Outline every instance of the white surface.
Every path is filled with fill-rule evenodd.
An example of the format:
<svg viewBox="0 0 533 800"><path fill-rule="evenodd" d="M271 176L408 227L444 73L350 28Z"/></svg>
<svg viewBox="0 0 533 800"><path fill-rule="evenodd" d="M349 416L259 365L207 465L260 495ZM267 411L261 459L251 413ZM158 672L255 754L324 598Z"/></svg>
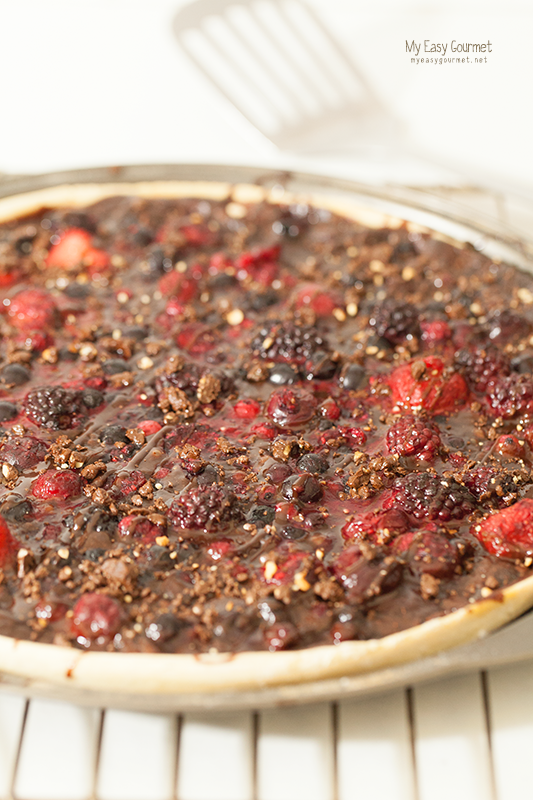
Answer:
<svg viewBox="0 0 533 800"><path fill-rule="evenodd" d="M10 793L14 774L16 759L18 751L26 705L24 698L6 695L0 695L0 798L7 798Z"/></svg>
<svg viewBox="0 0 533 800"><path fill-rule="evenodd" d="M295 707L264 711L260 718L257 751L257 800L331 800L334 783L333 761L334 757L333 710L329 704Z"/></svg>
<svg viewBox="0 0 533 800"><path fill-rule="evenodd" d="M182 800L247 800L253 796L254 761L253 716L250 712L229 712L207 715L185 715L182 722L180 737L180 754L178 770L177 796Z"/></svg>
<svg viewBox="0 0 533 800"><path fill-rule="evenodd" d="M474 674L427 684L414 689L414 725L416 741L416 756L419 796L419 800L448 800L452 797L456 800L491 800L492 788L488 735L480 674Z"/></svg>
<svg viewBox="0 0 533 800"><path fill-rule="evenodd" d="M177 753L177 721L174 715L161 715L116 711L107 711L104 721L101 753L97 783L97 796L103 800L169 800L173 797L175 768Z"/></svg>
<svg viewBox="0 0 533 800"><path fill-rule="evenodd" d="M339 800L354 800L358 797L373 800L386 797L390 800L411 800L414 795L414 766L406 691L398 690L371 697L349 700L339 703L338 716L338 741L337 750L338 792Z"/></svg>
<svg viewBox="0 0 533 800"><path fill-rule="evenodd" d="M81 709L66 703L37 700L29 704L14 790L15 796L30 800L82 800L91 797L93 791L100 719L100 712L96 709ZM68 773L68 782L59 777Z"/></svg>
<svg viewBox="0 0 533 800"><path fill-rule="evenodd" d="M498 800L514 800L531 795L531 755L533 751L533 663L527 662L506 669L492 670L489 675L490 709L495 780Z"/></svg>

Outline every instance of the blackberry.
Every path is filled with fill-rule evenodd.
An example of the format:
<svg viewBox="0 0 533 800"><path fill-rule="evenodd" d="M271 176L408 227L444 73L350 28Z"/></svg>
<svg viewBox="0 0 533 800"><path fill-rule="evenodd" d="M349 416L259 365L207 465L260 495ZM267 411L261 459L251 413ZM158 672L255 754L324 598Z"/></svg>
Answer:
<svg viewBox="0 0 533 800"><path fill-rule="evenodd" d="M255 356L278 362L288 361L297 364L304 364L316 351L327 349L327 344L315 326L307 325L298 326L292 322L275 322L262 327L252 341L252 350Z"/></svg>
<svg viewBox="0 0 533 800"><path fill-rule="evenodd" d="M236 498L233 493L215 484L208 485L204 484L186 491L174 500L169 509L169 519L175 527L187 530L200 529L212 531L233 520L241 519L241 513L236 504Z"/></svg>
<svg viewBox="0 0 533 800"><path fill-rule="evenodd" d="M465 349L459 350L455 355L455 368L462 372L472 390L481 393L485 392L490 382L510 374L511 367L507 358L499 349L493 346L488 346L487 348Z"/></svg>
<svg viewBox="0 0 533 800"><path fill-rule="evenodd" d="M384 338L389 342L393 344L400 344L409 336L420 336L419 312L414 306L409 303L400 303L390 299L374 310L373 315L369 321L370 325L375 328L377 335Z"/></svg>
<svg viewBox="0 0 533 800"><path fill-rule="evenodd" d="M453 479L444 479L440 476L428 473L412 473L396 480L393 486L393 497L390 505L404 511L418 519L424 518L446 522L455 519L460 519L472 512L476 504L475 498L467 488Z"/></svg>
<svg viewBox="0 0 533 800"><path fill-rule="evenodd" d="M391 426L387 432L386 439L389 452L398 456L411 457L416 456L422 461L431 461L438 453L441 443L438 427L434 423L422 420L410 415L405 415Z"/></svg>
<svg viewBox="0 0 533 800"><path fill-rule="evenodd" d="M512 373L511 375L501 377L499 380L492 382L489 387L488 398L489 405L497 415L507 418L511 418L519 414L533 411L533 379L530 375Z"/></svg>
<svg viewBox="0 0 533 800"><path fill-rule="evenodd" d="M39 427L55 430L63 430L76 427L84 421L86 416L86 407L83 402L81 392L67 390L59 386L53 387L42 387L29 392L25 397L23 405L26 415Z"/></svg>

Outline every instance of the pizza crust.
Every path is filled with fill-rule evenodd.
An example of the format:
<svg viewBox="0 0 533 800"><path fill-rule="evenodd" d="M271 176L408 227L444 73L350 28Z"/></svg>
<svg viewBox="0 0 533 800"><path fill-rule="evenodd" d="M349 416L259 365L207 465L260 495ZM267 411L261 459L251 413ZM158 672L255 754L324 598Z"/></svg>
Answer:
<svg viewBox="0 0 533 800"><path fill-rule="evenodd" d="M533 575L489 596L450 613L380 639L351 641L294 651L268 652L219 653L198 655L94 652L0 636L0 673L59 689L157 697L173 694L186 695L200 693L208 695L231 691L251 691L360 675L408 663L476 640L517 617L533 605ZM145 181L136 183L68 184L0 198L0 222L36 212L44 207L84 206L115 195L168 198L191 197L238 202L312 203L372 227L397 227L405 222L401 219L333 196L314 194L302 195L250 185L200 181Z"/></svg>

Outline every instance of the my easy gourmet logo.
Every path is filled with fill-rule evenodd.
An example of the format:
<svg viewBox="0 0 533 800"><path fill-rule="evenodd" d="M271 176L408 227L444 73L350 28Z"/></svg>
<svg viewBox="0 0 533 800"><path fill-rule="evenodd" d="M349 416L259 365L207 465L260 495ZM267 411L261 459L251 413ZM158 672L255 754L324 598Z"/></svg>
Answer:
<svg viewBox="0 0 533 800"><path fill-rule="evenodd" d="M424 42L405 41L406 52L412 55L411 62L416 64L429 63L441 64L446 63L487 63L487 53L492 53L492 43L488 41L483 43L462 42L455 39L448 43L436 43L427 38Z"/></svg>

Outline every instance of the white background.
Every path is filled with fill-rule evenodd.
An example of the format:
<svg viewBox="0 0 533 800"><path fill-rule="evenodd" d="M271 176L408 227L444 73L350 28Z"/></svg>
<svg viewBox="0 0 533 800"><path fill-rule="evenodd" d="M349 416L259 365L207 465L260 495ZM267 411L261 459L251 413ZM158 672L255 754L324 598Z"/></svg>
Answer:
<svg viewBox="0 0 533 800"><path fill-rule="evenodd" d="M0 171L27 172L103 164L164 162L289 163L340 171L333 161L312 162L281 155L249 130L181 52L172 32L172 19L184 0L15 0L0 0L0 69L2 93L0 128ZM385 157L378 178L416 182L420 177L411 155L428 157L436 165L453 168L466 181L505 186L527 193L533 188L532 131L533 127L531 35L533 31L533 5L529 2L506 1L416 2L405 0L311 0L338 40L343 42L381 100L406 133L398 152L408 156L399 171ZM455 40L493 43L487 65L412 65L405 51L405 40L449 42ZM365 158L355 157L341 170L366 179L374 168ZM436 169L428 180L454 180L450 171Z"/></svg>

